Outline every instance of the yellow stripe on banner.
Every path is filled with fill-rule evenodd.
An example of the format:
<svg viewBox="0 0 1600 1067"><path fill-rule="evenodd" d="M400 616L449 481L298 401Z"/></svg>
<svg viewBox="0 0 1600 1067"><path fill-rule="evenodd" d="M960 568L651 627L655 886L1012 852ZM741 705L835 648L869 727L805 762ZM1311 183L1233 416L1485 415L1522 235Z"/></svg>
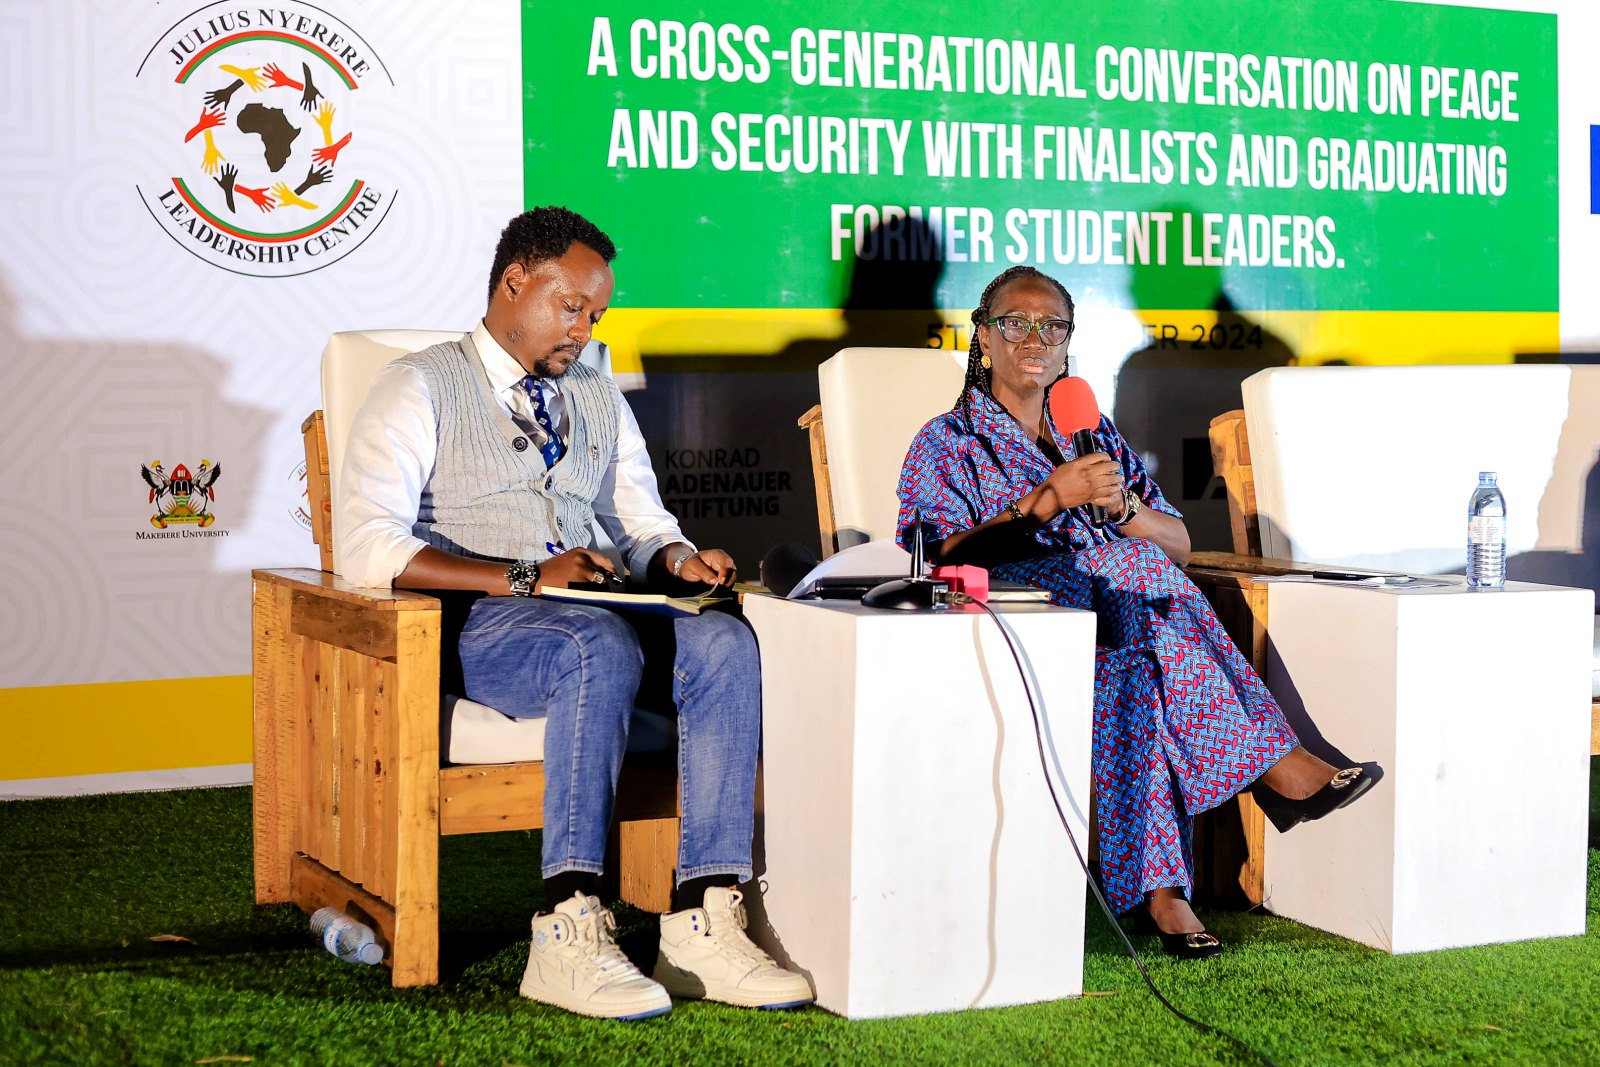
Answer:
<svg viewBox="0 0 1600 1067"><path fill-rule="evenodd" d="M1518 355L1556 353L1560 348L1559 312L1275 311L1239 311L1229 321L1258 325L1285 341L1301 365L1342 361L1356 365L1472 364L1512 362ZM1177 340L1182 350L1197 353L1191 344L1209 345L1219 316L1211 311L1142 310L1136 313L1157 338L1163 325L1177 326ZM1229 344L1232 338L1218 337L1218 344Z"/></svg>
<svg viewBox="0 0 1600 1067"><path fill-rule="evenodd" d="M614 374L638 373L643 370L642 355L663 356L694 355L699 356L770 355L797 341L836 338L845 333L844 313L836 309L766 309L722 308L688 309L616 308L607 312L594 335L611 347Z"/></svg>
<svg viewBox="0 0 1600 1067"><path fill-rule="evenodd" d="M143 771L243 763L252 760L252 679L247 675L0 689L0 780Z"/></svg>
<svg viewBox="0 0 1600 1067"><path fill-rule="evenodd" d="M1267 311L1240 311L1229 321L1259 326L1283 340L1303 365L1341 361L1362 365L1389 365L1510 362L1519 354L1558 352L1560 345L1558 312ZM760 356L773 354L796 342L833 340L846 334L845 314L837 309L619 308L609 311L595 334L611 346L615 374L642 372L644 356ZM1140 310L1135 313L1158 340L1163 326L1173 329L1174 350L1196 354L1229 345L1231 338L1210 336L1218 321L1216 312L1187 310ZM905 311L865 311L853 313L864 319L894 319L908 331L903 343L912 347L927 341ZM958 326L963 348L970 329L969 309L945 309L923 312L928 322ZM948 348L954 335L947 330L941 339Z"/></svg>

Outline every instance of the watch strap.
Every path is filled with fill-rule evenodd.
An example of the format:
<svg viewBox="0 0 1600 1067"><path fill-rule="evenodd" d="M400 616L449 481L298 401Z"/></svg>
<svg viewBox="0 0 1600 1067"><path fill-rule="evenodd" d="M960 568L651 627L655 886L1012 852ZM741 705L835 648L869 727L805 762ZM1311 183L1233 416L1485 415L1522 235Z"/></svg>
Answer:
<svg viewBox="0 0 1600 1067"><path fill-rule="evenodd" d="M1130 491L1127 487L1122 487L1124 510L1121 518L1112 524L1118 528L1127 526L1144 507L1143 503L1139 496Z"/></svg>
<svg viewBox="0 0 1600 1067"><path fill-rule="evenodd" d="M541 569L539 563L519 560L509 565L504 574L511 588L511 596L533 597L540 578Z"/></svg>

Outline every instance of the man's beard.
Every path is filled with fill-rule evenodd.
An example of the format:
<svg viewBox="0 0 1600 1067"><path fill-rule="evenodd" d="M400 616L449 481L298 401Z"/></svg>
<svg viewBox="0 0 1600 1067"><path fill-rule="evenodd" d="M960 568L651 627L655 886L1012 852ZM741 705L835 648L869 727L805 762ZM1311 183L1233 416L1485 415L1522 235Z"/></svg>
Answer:
<svg viewBox="0 0 1600 1067"><path fill-rule="evenodd" d="M562 354L570 354L574 363L581 352L581 348L571 345L566 345L557 348L548 355L537 360L534 366L534 373L541 378L556 378L562 376L569 368L571 363L563 363L557 358Z"/></svg>

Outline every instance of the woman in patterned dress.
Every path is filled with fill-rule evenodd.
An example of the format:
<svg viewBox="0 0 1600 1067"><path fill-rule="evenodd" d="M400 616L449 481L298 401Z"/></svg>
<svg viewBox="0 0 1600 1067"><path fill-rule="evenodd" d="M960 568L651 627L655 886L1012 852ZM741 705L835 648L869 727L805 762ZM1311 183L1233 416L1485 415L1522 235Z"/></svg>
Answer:
<svg viewBox="0 0 1600 1067"><path fill-rule="evenodd" d="M1338 771L1302 748L1270 693L1227 636L1210 607L1181 569L1191 549L1184 523L1108 418L1093 433L1100 451L1077 457L1072 441L1046 418L1048 388L1065 373L1075 305L1068 291L1054 279L1026 265L1005 271L989 285L972 317L975 329L964 390L953 410L928 422L911 445L899 481L899 540L908 546L916 508L935 559L988 566L994 576L1048 589L1057 603L1098 613L1093 741L1102 884L1119 913L1143 905L1167 953L1184 958L1215 956L1223 946L1197 919L1186 899L1194 878L1189 836L1192 818L1260 780L1254 795L1280 828L1327 814L1355 799L1377 780L1375 764ZM1106 525L1092 526L1083 506L1094 502L1107 509Z"/></svg>

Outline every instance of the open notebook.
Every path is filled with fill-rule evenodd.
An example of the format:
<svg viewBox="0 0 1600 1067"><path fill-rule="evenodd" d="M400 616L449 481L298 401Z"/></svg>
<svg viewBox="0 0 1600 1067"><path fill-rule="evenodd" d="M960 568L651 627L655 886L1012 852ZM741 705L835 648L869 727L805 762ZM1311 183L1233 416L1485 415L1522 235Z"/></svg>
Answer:
<svg viewBox="0 0 1600 1067"><path fill-rule="evenodd" d="M669 616L697 615L705 608L731 600L732 596L726 587L715 587L696 597L675 597L662 594L644 594L606 591L586 588L545 588L539 594L546 599L601 605L619 610Z"/></svg>

